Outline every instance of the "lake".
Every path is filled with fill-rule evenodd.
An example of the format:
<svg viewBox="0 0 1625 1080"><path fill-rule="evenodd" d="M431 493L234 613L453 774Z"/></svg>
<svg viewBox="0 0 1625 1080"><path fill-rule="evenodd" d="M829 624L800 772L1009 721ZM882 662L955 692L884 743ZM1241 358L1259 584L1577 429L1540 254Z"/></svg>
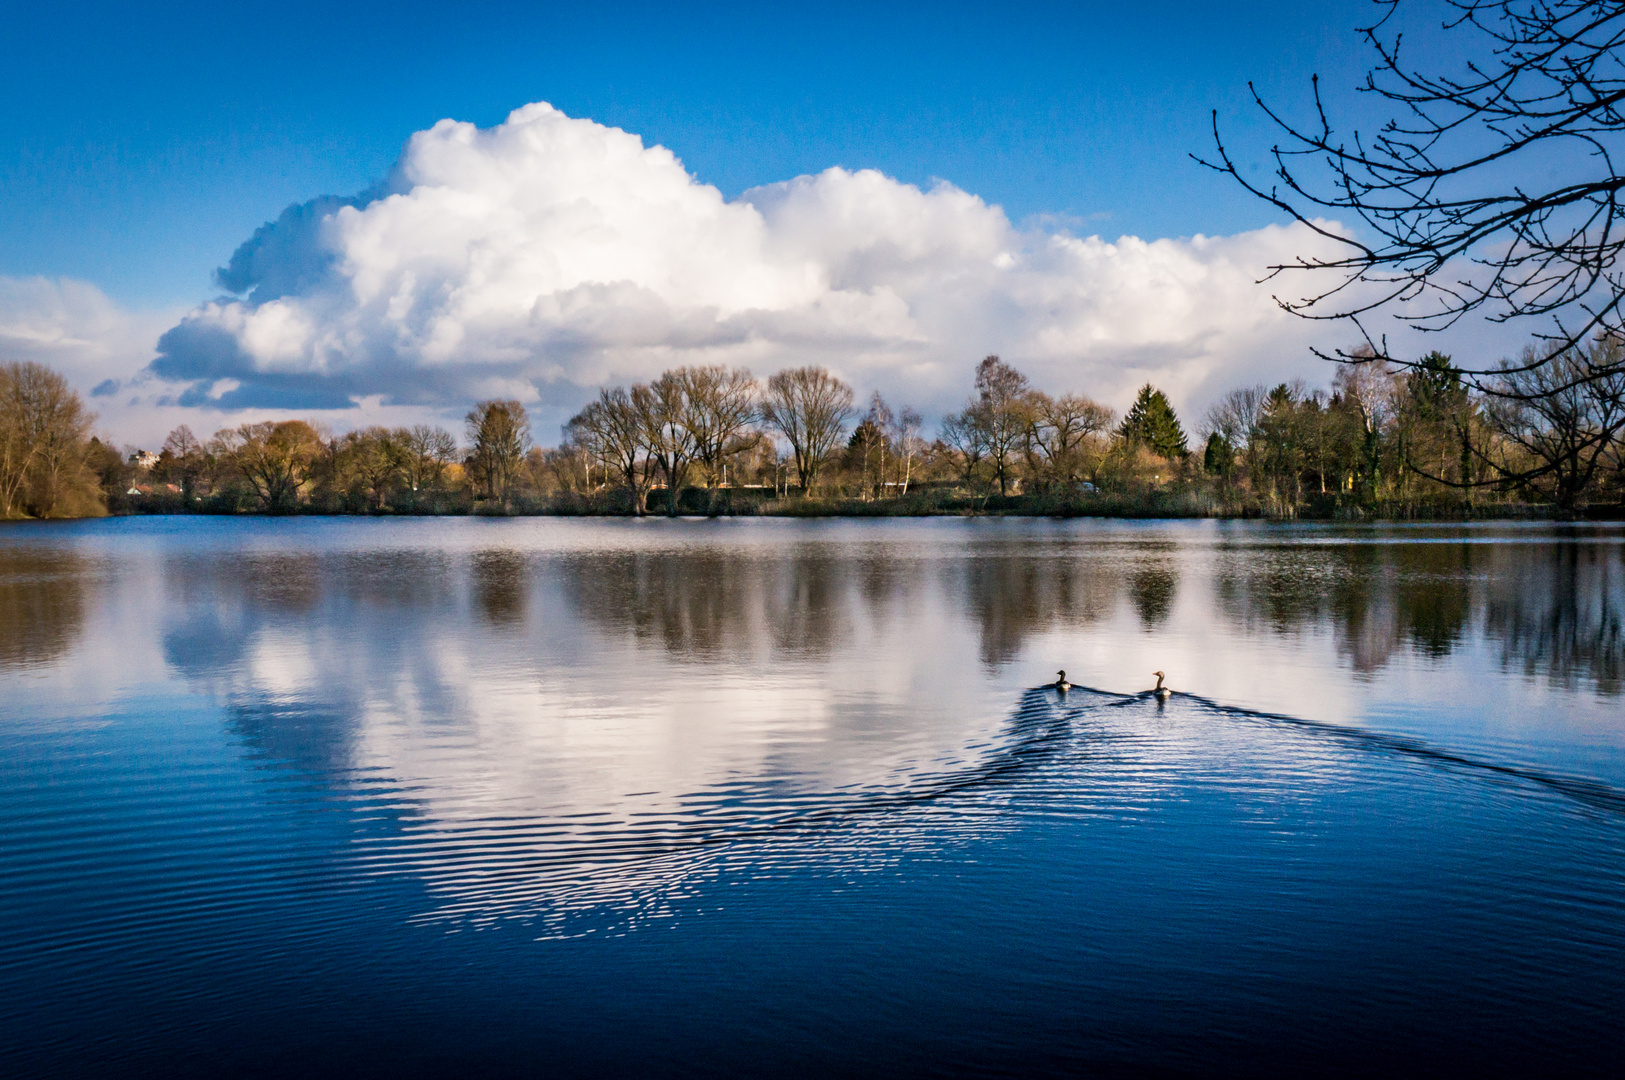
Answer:
<svg viewBox="0 0 1625 1080"><path fill-rule="evenodd" d="M0 1073L10 1076L129 1075L532 1076L1262 1074L1376 1071L1613 1072L1625 1034L1625 528L1524 524L1346 527L1249 523L974 520L235 519L198 517L0 525ZM1160 669L1177 693L1163 705L1145 694ZM1076 689L1045 689L1063 667Z"/></svg>

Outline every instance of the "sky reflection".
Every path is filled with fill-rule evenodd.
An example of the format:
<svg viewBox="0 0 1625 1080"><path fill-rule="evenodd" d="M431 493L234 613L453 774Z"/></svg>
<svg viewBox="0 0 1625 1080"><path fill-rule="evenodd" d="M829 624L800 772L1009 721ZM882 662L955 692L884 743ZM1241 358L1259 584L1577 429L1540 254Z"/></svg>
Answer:
<svg viewBox="0 0 1625 1080"><path fill-rule="evenodd" d="M1233 704L1422 737L1438 745L1618 780L1625 770L1597 755L1623 742L1609 704L1621 691L1625 550L1619 530L1499 529L1391 530L1028 522L762 523L509 522L289 523L180 519L128 535L109 525L14 532L0 548L0 665L51 685L64 709L94 712L98 695L161 692L172 677L223 706L231 729L256 759L337 777L376 772L410 788L419 817L444 824L485 821L497 806L517 816L629 819L677 812L692 795L754 785L806 792L887 787L975 760L1000 741L1014 695L1065 666L1080 684L1138 690L1157 666L1179 687ZM91 668L86 690L65 688Z"/></svg>
<svg viewBox="0 0 1625 1080"><path fill-rule="evenodd" d="M1598 1047L1623 995L1619 901L1625 855L1625 726L1619 718L1624 529L1328 529L1202 523L175 520L87 523L0 531L0 829L0 914L25 931L0 942L0 990L41 983L46 993L0 993L0 1029L50 1032L51 1046L146 1045L160 1058L195 1031L258 1032L224 1049L202 1038L199 1061L282 1047L286 1028L400 1048L437 1027L538 1040L524 1010L545 1008L614 1073L651 1071L621 1034L637 1026L683 1046L700 1000L719 1038L811 1061L848 1031L867 1031L866 1062L929 1052L1015 1074L1017 1060L1068 1069L1133 1043L1140 1063L1199 1067L1219 1044L1239 1053L1396 1046L1394 1031L1472 1032L1481 1058ZM1180 692L1163 706L1141 695L1159 667ZM1061 666L1083 687L1063 698L1043 685ZM503 1002L518 1010L500 1026L481 1027ZM420 1002L409 1021L376 1002Z"/></svg>

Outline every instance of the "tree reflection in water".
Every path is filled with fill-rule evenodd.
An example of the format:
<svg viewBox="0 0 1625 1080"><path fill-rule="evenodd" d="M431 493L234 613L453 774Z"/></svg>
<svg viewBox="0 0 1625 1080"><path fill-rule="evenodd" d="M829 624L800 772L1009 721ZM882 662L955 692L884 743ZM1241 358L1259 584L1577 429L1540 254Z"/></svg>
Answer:
<svg viewBox="0 0 1625 1080"><path fill-rule="evenodd" d="M0 549L0 668L23 668L50 663L68 650L82 633L93 576L87 559L68 549Z"/></svg>
<svg viewBox="0 0 1625 1080"><path fill-rule="evenodd" d="M1527 675L1542 675L1568 686L1588 677L1603 694L1619 695L1625 675L1625 637L1622 633L1621 612L1625 599L1625 547L1575 543L1572 539L1554 544L1530 545L1495 553L1497 564L1486 578L1485 623L1487 635L1499 644L1503 665L1522 669Z"/></svg>
<svg viewBox="0 0 1625 1080"><path fill-rule="evenodd" d="M1121 589L1117 569L1098 566L1089 561L1006 548L947 563L923 557L917 548L874 545L855 558L834 544L797 544L766 557L710 550L627 552L561 560L537 572L559 580L573 615L589 623L631 633L638 641L658 644L671 658L703 661L760 650L764 656L821 660L850 638L855 619L906 631L909 615L938 583L968 609L978 628L982 663L994 667L1014 660L1030 637L1063 625L1083 625L1109 616ZM1164 618L1174 579L1166 566L1152 588L1161 591Z"/></svg>
<svg viewBox="0 0 1625 1080"><path fill-rule="evenodd" d="M1358 673L1382 670L1404 648L1437 661L1449 656L1477 631L1498 645L1503 667L1569 684L1585 676L1603 693L1619 694L1625 653L1620 620L1625 584L1621 546L1532 537L1526 542L1476 542L1470 538L1422 543L1366 542L1313 546L1295 544L1237 547L1223 552L1213 588L1218 608L1231 622L1249 632L1300 633L1329 624L1341 652Z"/></svg>
<svg viewBox="0 0 1625 1080"><path fill-rule="evenodd" d="M1186 577L1198 606L1207 591L1219 618L1248 634L1294 635L1326 628L1355 672L1377 673L1403 650L1440 661L1479 637L1493 644L1505 669L1570 685L1585 679L1609 695L1625 688L1625 549L1610 534L1576 527L1502 534L1398 534L1370 531L1309 544L1293 533L1263 542L1219 543L1206 575L1186 545L1161 539L971 543L950 559L917 544L801 542L752 551L712 545L564 553L491 547L461 557L447 550L169 553L161 564L169 605L162 614L164 654L177 669L204 680L242 661L253 636L270 628L371 620L368 612L396 612L378 624L390 640L423 638L417 620L440 621L456 598L462 561L472 609L488 628L520 629L540 589L555 588L574 618L657 644L672 658L828 657L859 619L903 632L928 591L963 611L979 635L979 659L992 668L1014 661L1035 634L1108 620L1124 599L1145 631L1165 626ZM96 579L94 562L71 548L19 544L0 548L0 666L49 665L79 640Z"/></svg>
<svg viewBox="0 0 1625 1080"><path fill-rule="evenodd" d="M518 627L525 619L529 585L527 560L520 552L504 549L479 551L471 557L470 569L477 608L489 624L496 627Z"/></svg>
<svg viewBox="0 0 1625 1080"><path fill-rule="evenodd" d="M1487 666L1620 692L1622 546L1549 529L1460 535L1443 531L1235 530L1235 541L1188 525L1157 530L1081 529L1037 523L1011 528L772 533L635 533L596 526L587 544L563 525L457 547L437 533L412 548L197 549L179 541L150 563L140 548L115 575L70 549L0 548L0 665L52 664L81 638L98 572L104 611L150 566L161 580L162 602L141 617L156 621L167 669L220 701L229 730L251 760L348 793L385 777L400 790L369 830L476 832L495 799L521 819L663 820L693 792L732 792L743 776L791 777L799 792L904 786L934 762L973 761L1007 716L1001 704L964 704L1015 672L988 679L975 671L1033 662L1045 634L1082 631L1066 643L1074 656L1106 637L1129 638L1240 631L1240 662L1270 663L1271 636L1325 635L1305 652L1369 675L1407 652L1431 664ZM130 603L151 603L151 593L129 589Z"/></svg>
<svg viewBox="0 0 1625 1080"><path fill-rule="evenodd" d="M769 647L773 653L826 657L848 621L842 604L843 562L817 547L803 544L771 560L717 549L633 551L566 558L549 564L544 573L558 583L574 616L587 623L631 635L637 642L658 645L673 659L709 662L729 657L745 657Z"/></svg>
<svg viewBox="0 0 1625 1080"><path fill-rule="evenodd" d="M1154 562L1148 560L1133 572L1130 581L1130 596L1143 629L1150 630L1165 622L1170 614L1177 585L1177 580L1170 561L1159 560Z"/></svg>
<svg viewBox="0 0 1625 1080"><path fill-rule="evenodd" d="M1060 626L1083 626L1110 616L1121 589L1120 568L1089 558L1069 558L1052 551L1027 552L1005 548L975 555L963 567L963 600L980 631L980 660L991 668L1014 660L1030 637Z"/></svg>

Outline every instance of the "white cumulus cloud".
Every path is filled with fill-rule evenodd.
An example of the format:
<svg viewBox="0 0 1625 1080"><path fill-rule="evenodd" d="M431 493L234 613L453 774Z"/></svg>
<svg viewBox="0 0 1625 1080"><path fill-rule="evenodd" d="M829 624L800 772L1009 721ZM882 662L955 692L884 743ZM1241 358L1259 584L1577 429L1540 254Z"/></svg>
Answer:
<svg viewBox="0 0 1625 1080"><path fill-rule="evenodd" d="M96 432L116 445L157 449L171 429L185 423L205 437L218 428L288 415L287 409L223 407L217 399L233 388L233 380L222 380L214 385L212 397L182 406L172 390L146 370L162 333L186 312L184 306L166 310L130 310L110 298L95 285L81 280L0 276L0 363L39 362L59 372L84 396L97 417ZM444 411L385 406L380 395L372 395L346 409L321 415L327 425L339 431L374 423L396 424L447 420Z"/></svg>
<svg viewBox="0 0 1625 1080"><path fill-rule="evenodd" d="M99 429L126 438L162 440L158 427L166 419L177 423L187 409L153 410L153 394L140 372L152 357L159 334L179 316L181 311L131 311L114 302L92 283L71 279L0 276L0 363L31 362L43 364L63 374L72 385L89 396L89 404L99 415Z"/></svg>
<svg viewBox="0 0 1625 1080"><path fill-rule="evenodd" d="M874 172L834 169L745 192L733 201L691 176L668 149L539 103L520 108L491 130L447 120L413 136L391 175L369 193L294 206L240 247L218 278L234 295L198 306L162 336L151 372L180 386L178 402L220 408L344 409L359 401L456 411L478 396L515 396L560 418L602 383L646 379L675 364L725 361L765 373L790 364L824 363L857 385L936 412L964 397L975 360L996 351L1048 390L1082 391L1119 405L1147 378L1165 386L1180 405L1198 406L1233 384L1316 373L1305 350L1314 326L1282 314L1258 279L1267 265L1312 250L1313 238L1300 227L1271 227L1230 237L1109 241L1012 225L1002 209L944 182L926 191Z"/></svg>
<svg viewBox="0 0 1625 1080"><path fill-rule="evenodd" d="M151 355L153 344L163 325L174 318L175 312L133 314L121 308L91 283L69 279L0 277L0 360L45 363L78 382L97 386L116 376L128 376Z"/></svg>

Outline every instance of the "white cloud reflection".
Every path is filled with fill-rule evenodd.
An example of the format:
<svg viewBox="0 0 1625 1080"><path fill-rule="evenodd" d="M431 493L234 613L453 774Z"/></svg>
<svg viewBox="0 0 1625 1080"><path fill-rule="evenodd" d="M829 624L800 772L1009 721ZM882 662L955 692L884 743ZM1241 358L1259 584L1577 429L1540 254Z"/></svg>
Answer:
<svg viewBox="0 0 1625 1080"><path fill-rule="evenodd" d="M1487 757L1594 775L1593 746L1617 755L1621 649L1608 635L1625 587L1617 537L1584 563L1583 580L1565 576L1563 548L1540 544L1330 543L1320 534L1190 524L661 522L469 521L390 524L218 521L168 537L89 540L41 561L0 549L0 605L17 615L0 656L8 710L47 723L112 714L145 699L163 714L225 716L222 751L313 781L370 809L355 850L365 866L421 879L432 899L423 916L477 924L495 917L533 919L544 932L571 933L572 913L608 906L630 921L652 917L695 876L716 872L732 842L825 819L930 793L997 760L1023 738L1015 715L1023 693L1064 665L1078 683L1135 691L1160 666L1177 687L1248 707L1394 732ZM1098 760L1153 751L1122 739L1089 745ZM857 833L841 827L809 841L865 852ZM1172 766L1150 756L1146 776Z"/></svg>

